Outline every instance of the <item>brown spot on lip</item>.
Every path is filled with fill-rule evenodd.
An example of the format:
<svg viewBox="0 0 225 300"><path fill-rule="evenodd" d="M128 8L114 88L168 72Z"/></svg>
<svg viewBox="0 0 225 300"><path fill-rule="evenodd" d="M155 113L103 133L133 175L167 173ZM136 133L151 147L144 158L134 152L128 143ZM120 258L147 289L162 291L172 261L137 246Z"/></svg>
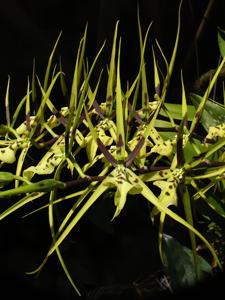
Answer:
<svg viewBox="0 0 225 300"><path fill-rule="evenodd" d="M161 170L160 172L159 170L159 174L162 178L163 176L163 171Z"/></svg>

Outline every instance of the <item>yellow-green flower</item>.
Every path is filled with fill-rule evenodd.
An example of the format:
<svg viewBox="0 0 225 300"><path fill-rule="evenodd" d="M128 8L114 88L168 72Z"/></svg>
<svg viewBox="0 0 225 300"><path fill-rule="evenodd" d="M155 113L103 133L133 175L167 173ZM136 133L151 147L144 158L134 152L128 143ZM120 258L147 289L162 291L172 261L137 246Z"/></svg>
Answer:
<svg viewBox="0 0 225 300"><path fill-rule="evenodd" d="M174 143L172 140L165 140L167 141L160 142L152 147L151 150L152 153L157 153L163 156L167 156L168 157L173 153L173 149Z"/></svg>
<svg viewBox="0 0 225 300"><path fill-rule="evenodd" d="M0 148L0 161L3 161L1 162L11 164L14 163L16 160L16 155L17 145L15 142L14 144L3 148Z"/></svg>
<svg viewBox="0 0 225 300"><path fill-rule="evenodd" d="M142 188L137 181L137 180L127 168L122 165L119 165L109 174L103 184L110 188L116 188L116 191L114 197L114 203L116 207L116 210L112 219L112 220L118 216L123 208L126 202L127 194L140 194Z"/></svg>

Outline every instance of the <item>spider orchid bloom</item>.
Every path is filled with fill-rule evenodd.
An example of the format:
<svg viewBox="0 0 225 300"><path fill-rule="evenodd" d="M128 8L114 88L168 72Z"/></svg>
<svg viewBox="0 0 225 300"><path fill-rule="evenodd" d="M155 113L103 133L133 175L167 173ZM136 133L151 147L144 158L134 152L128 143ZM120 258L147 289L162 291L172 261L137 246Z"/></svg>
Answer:
<svg viewBox="0 0 225 300"><path fill-rule="evenodd" d="M98 125L97 123L96 130L97 138L101 141L104 146L111 146L113 142L116 138L116 132L115 134L116 128L114 122L110 120L106 119L107 120L100 121ZM95 139L90 132L87 137L87 139L90 139L87 145L87 154L89 161L92 161L96 155L96 154L98 147L98 146ZM106 133L108 130L109 132L111 136L110 136Z"/></svg>
<svg viewBox="0 0 225 300"><path fill-rule="evenodd" d="M153 182L153 184L161 189L161 190L160 194L158 198L159 202L163 204L166 207L168 207L172 205L177 206L177 183L175 180L171 180L163 181L165 180L161 180ZM155 206L152 210L151 215L154 216L158 214L160 212L158 208L156 207Z"/></svg>
<svg viewBox="0 0 225 300"><path fill-rule="evenodd" d="M35 125L36 121L36 116L30 116L29 119L29 125L27 121L24 121L21 125L16 128L16 132L21 136L27 136L29 133L28 129Z"/></svg>
<svg viewBox="0 0 225 300"><path fill-rule="evenodd" d="M59 164L65 157L64 150L64 138L62 135L55 143L48 152L47 152L36 166L31 166L24 170L22 175L30 181L34 174L44 175L45 174L49 174L53 173L55 169Z"/></svg>
<svg viewBox="0 0 225 300"><path fill-rule="evenodd" d="M133 137L128 143L129 148L131 152L133 152L137 146L141 139L142 139L147 126L145 123L142 123L138 128ZM144 167L145 165L145 164L147 153L146 151L147 147L152 147L153 145L148 138L144 141L144 143L140 150L136 156L138 158L139 166L140 167Z"/></svg>
<svg viewBox="0 0 225 300"><path fill-rule="evenodd" d="M75 137L76 141L79 145L82 148L86 147L88 159L89 159L89 162L92 162L96 156L98 146L95 139L98 138L104 146L111 146L113 142L116 138L116 132L115 134L116 128L114 122L108 119L98 122L100 123L96 125L96 138L93 136L91 132L86 136L84 137L82 133L77 129L76 132ZM111 135L106 134L107 130L110 134Z"/></svg>
<svg viewBox="0 0 225 300"><path fill-rule="evenodd" d="M151 148L151 152L154 153L158 153L160 155L169 157L173 152L173 148L174 142L173 140L165 140L167 141L163 141L155 145Z"/></svg>
<svg viewBox="0 0 225 300"><path fill-rule="evenodd" d="M127 194L140 194L142 187L138 184L137 180L130 171L130 170L122 165L118 165L107 177L103 182L103 184L109 188L116 188L116 190L114 198L114 203L116 207L116 210L112 219L112 220L118 216L123 208L126 202L127 196Z"/></svg>

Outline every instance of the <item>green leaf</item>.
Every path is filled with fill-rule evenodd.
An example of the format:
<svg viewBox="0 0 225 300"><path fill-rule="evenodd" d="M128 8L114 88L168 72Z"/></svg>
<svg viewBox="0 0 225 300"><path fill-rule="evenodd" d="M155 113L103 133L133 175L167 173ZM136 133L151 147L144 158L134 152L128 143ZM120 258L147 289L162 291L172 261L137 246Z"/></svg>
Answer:
<svg viewBox="0 0 225 300"><path fill-rule="evenodd" d="M98 79L94 92L92 92L90 87L89 86L88 92L88 96L89 100L88 105L88 109L92 109L91 108L93 104L96 100L96 96L99 88L99 86L101 79L103 71L102 69Z"/></svg>
<svg viewBox="0 0 225 300"><path fill-rule="evenodd" d="M147 82L144 81L146 76L144 67L145 69L144 57L147 40L149 31L152 24L153 23L151 23L148 28L145 35L144 42L142 42L141 29L140 24L139 27L139 35L140 41L141 57L140 66L138 74L135 80L136 81L137 80L136 84L134 85L136 86L133 99L132 102L132 110L129 116L128 123L132 120L135 114L136 105L137 105L139 91L140 87L140 82L142 78L142 96L145 97L145 95L144 95L145 93L148 99ZM149 105L149 101L147 98L147 102ZM142 106L142 110L144 107L145 106ZM138 21L139 19L139 14L138 16ZM144 99L143 97L142 100ZM148 111L148 106L147 109Z"/></svg>
<svg viewBox="0 0 225 300"><path fill-rule="evenodd" d="M216 213L222 216L223 217L225 217L225 211L222 205L219 201L220 200L216 199L212 196L207 196L207 198L205 199L208 204L212 209L216 211Z"/></svg>
<svg viewBox="0 0 225 300"><path fill-rule="evenodd" d="M218 27L218 44L220 53L222 57L225 57L225 31Z"/></svg>
<svg viewBox="0 0 225 300"><path fill-rule="evenodd" d="M166 77L163 85L162 94L162 104L163 104L166 97L166 96L168 89L171 77L173 72L176 56L178 48L179 39L180 33L180 25L181 9L183 0L180 1L180 2L178 14L178 19L177 32L174 46L171 59L169 64Z"/></svg>
<svg viewBox="0 0 225 300"><path fill-rule="evenodd" d="M57 194L57 190L55 189L51 191L49 199L49 224L51 231L53 243L56 239L55 229L54 222L54 213L53 206L55 199L56 201ZM64 272L72 286L78 295L81 296L81 295L73 280L67 267L63 259L61 252L59 248L56 248L56 252L59 260L64 271ZM59 180L63 167L63 162L59 164L55 173L54 178L55 180Z"/></svg>
<svg viewBox="0 0 225 300"><path fill-rule="evenodd" d="M182 106L181 104L165 103L164 105L166 109L173 118L178 120L182 120ZM195 107L192 105L187 105L187 108L188 120L193 120L195 112ZM162 108L159 113L161 115L167 117L167 114Z"/></svg>
<svg viewBox="0 0 225 300"><path fill-rule="evenodd" d="M180 188L182 193L182 197L184 208L186 219L193 227L194 225L193 216L191 202L190 194L188 189L187 185L183 184ZM198 278L199 273L198 266L198 258L196 248L196 237L192 231L190 230L189 229L189 234L191 243L194 266L194 270L196 275L197 280Z"/></svg>
<svg viewBox="0 0 225 300"><path fill-rule="evenodd" d="M204 110L202 114L201 121L201 123L208 133L208 131L210 126L216 126L225 122L225 110L224 106L210 99L209 98L205 105ZM198 94L191 93L190 95L190 99L196 108L197 109L201 102L202 98L201 96L197 95Z"/></svg>
<svg viewBox="0 0 225 300"><path fill-rule="evenodd" d="M182 91L182 120L185 119L185 122L187 120L188 116L188 109L186 95L184 83L183 78L183 74L181 71L181 75Z"/></svg>
<svg viewBox="0 0 225 300"><path fill-rule="evenodd" d="M59 246L71 231L75 226L78 222L88 210L94 203L108 188L108 187L104 185L104 179L103 181L95 190L87 201L82 207L76 214L75 216L65 229L61 234L57 240L51 247L48 252L46 258L50 256Z"/></svg>
<svg viewBox="0 0 225 300"><path fill-rule="evenodd" d="M87 98L87 93L89 85L89 81L92 74L95 66L100 55L104 47L105 43L104 42L102 46L95 57L90 69L90 70L85 79L81 94L78 105L77 106L75 116L73 114L73 107L69 119L66 130L66 135L68 134L69 136L69 132L75 132L75 130L77 127L85 102ZM70 140L69 141L68 150L67 147L67 143L66 146L66 156L68 153L71 154L71 152L74 140L74 136L71 136Z"/></svg>
<svg viewBox="0 0 225 300"><path fill-rule="evenodd" d="M119 22L117 21L115 28L113 42L112 50L111 55L110 65L108 79L107 85L106 104L106 115L109 116L111 115L113 106L114 84L115 86L115 64L116 46L117 40L118 24Z"/></svg>
<svg viewBox="0 0 225 300"><path fill-rule="evenodd" d="M49 58L46 70L44 81L44 90L47 91L48 87L48 85L50 74L51 67L54 54L56 50L56 48L57 46L62 33L62 31L61 31L58 37L51 53Z"/></svg>
<svg viewBox="0 0 225 300"><path fill-rule="evenodd" d="M220 149L222 149L225 145L225 138L220 138L215 144L211 145L208 147L206 153L203 152L201 153L205 155L200 155L200 157L196 159L189 163L186 162L185 165L185 169L188 170L189 170L197 166L201 163L203 163L207 160L206 159L210 158L211 155L215 153ZM204 176L204 173L203 175L200 176Z"/></svg>
<svg viewBox="0 0 225 300"><path fill-rule="evenodd" d="M84 35L80 42L77 54L75 66L74 71L73 79L70 97L70 108L72 111L77 108L78 102L78 94L80 87L81 75L82 67L84 56L85 49L86 45L87 29L87 25L86 24Z"/></svg>
<svg viewBox="0 0 225 300"><path fill-rule="evenodd" d="M153 60L154 70L154 81L155 93L159 95L160 97L160 79L158 69L157 62L155 57L154 48L152 47Z"/></svg>
<svg viewBox="0 0 225 300"><path fill-rule="evenodd" d="M196 278L196 268L193 256L192 250L186 247L179 243L176 239L169 235L164 234L163 245L163 249L164 259L166 263L171 281L173 289L187 288L196 285L198 282L197 278L202 281L207 275L209 276L212 272L212 268L208 262L200 256L198 254L196 262L197 262L198 275Z"/></svg>
<svg viewBox="0 0 225 300"><path fill-rule="evenodd" d="M27 90L26 105L25 109L26 123L27 130L30 131L31 127L29 126L31 125L30 122L30 83L29 78L28 76Z"/></svg>
<svg viewBox="0 0 225 300"><path fill-rule="evenodd" d="M117 159L122 161L125 157L125 137L124 118L124 112L122 94L121 86L120 73L120 54L121 44L121 40L120 38L119 45L118 56L117 69L116 88L116 116L117 136L117 155L118 153Z"/></svg>
<svg viewBox="0 0 225 300"><path fill-rule="evenodd" d="M199 190L198 191L194 196L194 199L197 200L201 197L201 199L202 197L209 206L212 209L219 215L224 218L225 218L225 210L223 206L218 197L217 200L214 196L210 195L206 195L207 189L211 188L213 186L212 183L206 186L206 187Z"/></svg>
<svg viewBox="0 0 225 300"><path fill-rule="evenodd" d="M196 112L193 120L191 124L190 131L190 136L194 131L198 124L201 120L202 115L204 111L205 106L212 90L223 67L225 62L225 57L223 57L223 59L219 65L210 82L199 104L196 110Z"/></svg>
<svg viewBox="0 0 225 300"><path fill-rule="evenodd" d="M11 126L14 127L15 123L16 123L18 116L23 105L24 105L26 101L27 95L26 96L25 95L17 106L12 118Z"/></svg>
<svg viewBox="0 0 225 300"><path fill-rule="evenodd" d="M44 122L44 112L46 104L49 100L50 95L53 88L56 82L56 81L60 75L60 72L58 72L54 77L51 82L46 92L42 98L41 103L38 110L36 115L36 119L37 121L35 125L32 129L29 136L31 138L34 134L39 124Z"/></svg>
<svg viewBox="0 0 225 300"><path fill-rule="evenodd" d="M36 109L37 94L35 79L36 78L35 67L35 58L33 61L32 79L32 87L31 91L32 90L31 94L32 102L35 106Z"/></svg>
<svg viewBox="0 0 225 300"><path fill-rule="evenodd" d="M139 11L138 9L138 28L139 32L140 50L142 59L141 64L142 67L141 72L142 90L142 109L146 111L147 114L148 112L149 94L148 92L147 81L145 63L144 59L145 43L146 43L150 27L151 27L152 23L149 26L146 33L145 38L144 45L143 43L142 32L141 28ZM147 116L146 116L147 118L149 117Z"/></svg>
<svg viewBox="0 0 225 300"><path fill-rule="evenodd" d="M5 99L5 105L6 121L8 126L10 126L10 117L9 102L9 92L10 80L10 76L8 76L8 80L6 92Z"/></svg>
<svg viewBox="0 0 225 300"><path fill-rule="evenodd" d="M11 206L3 212L0 215L0 220L4 219L4 218L20 208L30 202L31 202L36 199L39 198L45 194L42 192L38 193L34 192L24 197Z"/></svg>
<svg viewBox="0 0 225 300"><path fill-rule="evenodd" d="M144 134L144 138L147 138L150 134L152 128L157 117L159 112L164 104L169 86L171 77L173 72L175 60L177 52L179 40L180 30L180 23L181 11L182 3L183 1L181 0L179 7L178 16L178 21L176 37L174 46L170 62L168 66L166 77L163 84L162 92L162 96L160 97L156 94L155 93L155 98L158 102L158 106L146 129Z"/></svg>

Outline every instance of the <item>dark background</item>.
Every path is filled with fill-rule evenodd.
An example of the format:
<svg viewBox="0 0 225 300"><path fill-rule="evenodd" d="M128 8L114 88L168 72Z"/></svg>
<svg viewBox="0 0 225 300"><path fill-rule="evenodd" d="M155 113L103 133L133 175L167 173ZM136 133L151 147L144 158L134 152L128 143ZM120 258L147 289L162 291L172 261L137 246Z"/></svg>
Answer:
<svg viewBox="0 0 225 300"><path fill-rule="evenodd" d="M108 63L115 22L120 19L120 34L122 38L122 76L122 80L131 80L137 75L139 60L139 46L137 22L137 0L77 0L73 1L61 0L32 1L26 0L10 0L1 3L0 16L1 23L0 30L1 41L0 54L0 96L4 97L8 73L11 77L11 94L13 103L17 103L26 92L27 77L32 71L33 58L36 59L37 74L42 79L49 55L60 31L64 31L59 45L57 54L62 56L63 67L67 77L71 79L76 56L77 47L83 34L86 23L88 20L88 42L86 54L90 63L106 38L107 42L105 48L98 65L99 70ZM225 28L224 14L225 4L223 0L215 0L209 15L205 20L205 25L198 40L198 66L196 62L196 56L193 47L194 38L203 19L207 6L210 1L206 0L197 1L193 0L183 0L181 27L181 35L176 66L176 71L183 67L185 81L190 89L197 76L217 66L219 55L217 44L217 26ZM168 60L173 49L176 31L179 0L139 0L140 14L143 32L145 32L150 22L154 21L149 38L149 48L147 49L146 60L150 59L151 51L150 44L157 38ZM175 87L171 87L173 93ZM179 92L175 91L175 96Z"/></svg>
<svg viewBox="0 0 225 300"><path fill-rule="evenodd" d="M122 57L121 66L122 80L133 80L138 71L139 57L139 46L137 22L137 0L76 0L72 1L60 0L33 1L27 0L8 0L0 4L0 103L1 107L0 124L4 115L3 111L5 90L9 73L11 78L10 96L11 106L16 106L26 92L27 76L31 75L33 59L35 56L37 73L42 80L49 55L59 33L62 29L63 33L56 55L61 55L65 73L68 80L72 76L76 55L76 51L88 20L88 38L86 55L92 60L106 38L107 44L99 62L99 70L108 63L112 38L116 21L120 20L119 31L122 38ZM88 240L82 240L81 235L77 237L80 244L77 251L75 239L69 242L66 247L73 249L68 253L68 259L89 288L103 284L130 281L138 276L141 271L145 274L150 267L154 271L154 261L158 259L153 252L146 261L146 254L151 245L146 245L146 238L148 234L145 211L143 203L137 207L131 206L129 216L124 214L124 221L118 221L113 229L117 234L116 238L110 233L101 233L92 225L82 224L80 232L87 232ZM23 273L37 266L46 252L50 241L50 232L48 231L47 214L43 214L31 219L21 220L20 215L16 218L10 217L0 224L0 290L6 291L10 295L16 292L24 297L56 296L60 299L72 299L72 292L54 257L38 280L27 278ZM185 81L189 91L199 75L217 66L219 57L217 42L217 25L225 29L225 0L215 0L209 15L205 20L205 24L197 44L198 52L198 60L193 47L194 39L207 7L210 1L202 0L184 0L182 9L181 22L181 36L176 64L175 71L183 68ZM150 22L154 21L150 34L150 42L157 38L168 60L173 48L176 32L178 8L180 1L174 0L139 0L141 22L144 33ZM102 264L109 262L111 256L115 261L118 259L115 253L121 253L119 249L124 249L120 258L121 264L121 269L116 270L112 260L107 274L101 274ZM174 79L175 84L171 87L170 94L174 102L180 91L179 80L175 72ZM107 243L108 254L100 251L103 241ZM86 270L77 264L77 256L83 265L87 264ZM133 223L130 223L130 214L132 214ZM134 236L139 245L133 243ZM222 287L215 283L216 288ZM133 229L134 235L129 235ZM202 291L207 287L203 286ZM148 50L150 56L150 46Z"/></svg>

